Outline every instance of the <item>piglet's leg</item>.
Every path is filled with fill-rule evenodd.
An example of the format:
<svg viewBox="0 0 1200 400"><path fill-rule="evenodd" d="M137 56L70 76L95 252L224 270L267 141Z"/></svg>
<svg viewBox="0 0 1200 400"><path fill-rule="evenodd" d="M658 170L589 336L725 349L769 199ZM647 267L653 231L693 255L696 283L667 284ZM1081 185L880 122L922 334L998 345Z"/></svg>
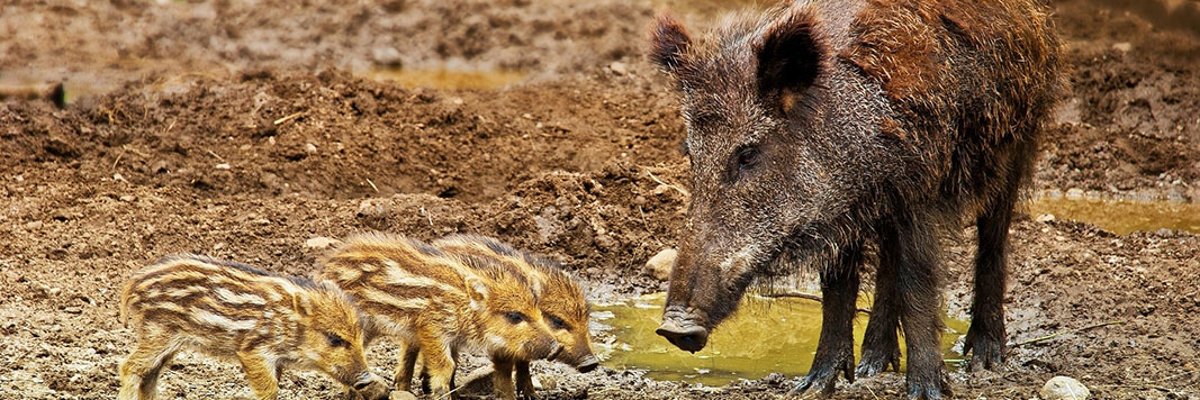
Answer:
<svg viewBox="0 0 1200 400"><path fill-rule="evenodd" d="M414 344L410 343L402 343L401 350L402 358L397 368L394 383L397 390L411 391L411 389L416 363L420 348Z"/></svg>
<svg viewBox="0 0 1200 400"><path fill-rule="evenodd" d="M156 396L158 379L164 366L169 363L174 353L169 339L156 337L145 337L140 340L137 348L120 366L121 387L118 394L118 400L153 400Z"/></svg>
<svg viewBox="0 0 1200 400"><path fill-rule="evenodd" d="M518 397L524 399L536 399L535 389L532 380L529 361L516 361L515 366L516 386Z"/></svg>
<svg viewBox="0 0 1200 400"><path fill-rule="evenodd" d="M493 390L495 398L505 400L514 400L516 397L516 388L514 387L513 374L514 362L510 360L497 358L493 359L494 369L492 376L493 380Z"/></svg>
<svg viewBox="0 0 1200 400"><path fill-rule="evenodd" d="M417 339L420 343L420 347L424 366L424 372L429 375L429 395L436 399L445 399L452 389L455 364L454 356L443 339L447 334L433 327L426 326L418 332Z"/></svg>
<svg viewBox="0 0 1200 400"><path fill-rule="evenodd" d="M250 386L255 395L258 400L275 400L278 395L278 378L276 366L271 364L268 360L255 352L247 351L242 352L238 352L237 356L246 374Z"/></svg>

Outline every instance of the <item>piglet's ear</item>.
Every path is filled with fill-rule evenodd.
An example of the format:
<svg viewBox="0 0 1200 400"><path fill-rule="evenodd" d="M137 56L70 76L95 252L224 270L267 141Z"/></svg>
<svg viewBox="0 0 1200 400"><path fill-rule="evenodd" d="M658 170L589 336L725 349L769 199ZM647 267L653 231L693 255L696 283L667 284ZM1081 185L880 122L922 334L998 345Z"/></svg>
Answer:
<svg viewBox="0 0 1200 400"><path fill-rule="evenodd" d="M470 299L470 306L474 309L478 310L484 308L489 295L489 291L486 283L478 277L470 276L465 279L467 292Z"/></svg>
<svg viewBox="0 0 1200 400"><path fill-rule="evenodd" d="M765 97L781 100L784 111L788 111L794 103L794 96L802 92L813 84L821 71L821 61L825 53L824 45L816 36L815 18L806 10L794 10L782 17L768 28L756 48L758 59L757 73L760 93Z"/></svg>
<svg viewBox="0 0 1200 400"><path fill-rule="evenodd" d="M686 62L684 55L691 43L691 39L681 23L668 15L663 14L659 16L651 33L651 44L652 48L649 55L652 62L670 73L677 73L680 67Z"/></svg>

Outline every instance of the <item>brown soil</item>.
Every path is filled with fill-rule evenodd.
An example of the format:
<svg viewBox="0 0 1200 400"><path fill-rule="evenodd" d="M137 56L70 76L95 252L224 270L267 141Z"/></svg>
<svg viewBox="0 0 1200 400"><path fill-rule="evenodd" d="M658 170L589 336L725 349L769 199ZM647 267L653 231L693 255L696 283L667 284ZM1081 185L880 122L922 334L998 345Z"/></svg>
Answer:
<svg viewBox="0 0 1200 400"><path fill-rule="evenodd" d="M171 2L161 5L136 2L66 6L56 3L0 6L0 84L44 86L64 79L82 96L64 109L23 95L0 103L0 254L0 399L112 398L117 388L116 367L134 339L117 319L115 289L130 272L159 256L177 252L201 252L295 274L311 273L320 250L304 246L307 239L378 229L427 239L458 231L496 235L526 248L556 257L588 282L593 300L661 290L665 285L640 273L643 261L674 242L686 200L686 162L677 150L683 127L665 80L640 57L645 27L661 3L607 1L534 3L520 1L395 1L344 6L329 2ZM1110 321L1123 322L1013 349L1003 372L954 375L957 396L1030 399L1052 375L1070 375L1083 381L1101 398L1200 398L1200 235L1167 231L1117 236L1080 223L1022 219L1015 224L1009 304L1009 333L1013 342ZM1034 186L1041 191L1083 190L1100 196L1200 200L1200 3L1171 1L1158 8L1136 2L1068 0L1055 3L1072 67L1072 90L1045 142ZM547 363L538 371L562 375L548 398L767 398L783 396L796 381L778 376L717 389L650 381L633 372L607 370L581 376ZM420 89L358 78L371 69L400 67L418 69L521 70L530 78L500 90ZM235 366L184 356L162 382L164 398L220 398L250 395ZM949 309L961 315L969 301L970 231L948 240ZM853 399L902 394L902 376L890 373L843 387L839 394ZM332 398L334 384L313 374L287 374L284 398ZM706 1L676 13L702 26L730 5ZM391 347L378 345L372 356L381 372L395 365Z"/></svg>

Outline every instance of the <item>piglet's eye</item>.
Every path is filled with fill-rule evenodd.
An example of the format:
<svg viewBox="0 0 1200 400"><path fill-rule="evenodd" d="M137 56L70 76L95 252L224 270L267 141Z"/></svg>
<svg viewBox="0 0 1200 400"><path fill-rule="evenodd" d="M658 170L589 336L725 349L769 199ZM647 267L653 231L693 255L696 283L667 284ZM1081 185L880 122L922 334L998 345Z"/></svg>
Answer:
<svg viewBox="0 0 1200 400"><path fill-rule="evenodd" d="M564 320L554 315L547 314L547 319L550 323L550 327L557 330L567 329L567 325Z"/></svg>
<svg viewBox="0 0 1200 400"><path fill-rule="evenodd" d="M328 342L329 346L337 348L345 348L349 346L349 344L346 340L339 336L335 334L331 333L325 333L326 338Z"/></svg>
<svg viewBox="0 0 1200 400"><path fill-rule="evenodd" d="M526 316L522 313L513 311L511 311L504 314L509 323L514 324L518 324L526 320Z"/></svg>

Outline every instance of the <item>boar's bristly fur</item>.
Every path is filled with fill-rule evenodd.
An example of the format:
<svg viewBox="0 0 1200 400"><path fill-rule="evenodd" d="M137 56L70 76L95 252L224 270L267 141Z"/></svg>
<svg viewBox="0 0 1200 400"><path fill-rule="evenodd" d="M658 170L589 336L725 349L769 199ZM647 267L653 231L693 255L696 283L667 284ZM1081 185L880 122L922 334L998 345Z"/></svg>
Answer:
<svg viewBox="0 0 1200 400"><path fill-rule="evenodd" d="M975 260L975 297L965 350L972 352L971 369L994 368L1003 360L1005 267L1012 208L1031 172L1038 137L1062 88L1060 47L1047 11L1034 0L800 0L762 14L733 16L704 36L691 37L679 22L663 16L652 31L650 58L674 77L688 131L683 145L690 160L692 193L659 334L686 351L703 349L711 330L736 310L738 301L755 278L788 272L778 260L788 258L819 265L824 294L824 321L814 366L800 388L832 392L838 374L855 378L851 330L864 241L877 241L879 252L875 311L870 318L857 373L868 376L899 364L897 329L903 325L909 353L907 380L910 397L938 398L949 391L938 346L941 272L938 232L973 217L980 247Z"/></svg>
<svg viewBox="0 0 1200 400"><path fill-rule="evenodd" d="M348 239L322 260L324 277L333 281L353 295L369 317L370 336L387 335L398 339L405 348L395 381L398 390L410 389L415 360L420 353L433 397L441 398L451 392L457 354L464 347L481 351L495 360L531 360L554 356L562 349L545 323L537 304L536 294L528 280L504 266L479 257L449 254L418 240L381 234L365 234ZM497 388L497 394L508 399L515 396L510 380L507 388Z"/></svg>
<svg viewBox="0 0 1200 400"><path fill-rule="evenodd" d="M363 351L364 341L363 321L351 299L332 283L275 275L243 264L194 255L179 255L165 258L136 273L123 287L120 307L122 319L138 336L138 346L120 366L121 387L118 398L123 400L154 399L159 375L178 351L187 349L216 357L239 361L258 400L276 399L278 391L278 380L283 367L293 367L324 372L365 399L387 399L387 383L368 371Z"/></svg>

